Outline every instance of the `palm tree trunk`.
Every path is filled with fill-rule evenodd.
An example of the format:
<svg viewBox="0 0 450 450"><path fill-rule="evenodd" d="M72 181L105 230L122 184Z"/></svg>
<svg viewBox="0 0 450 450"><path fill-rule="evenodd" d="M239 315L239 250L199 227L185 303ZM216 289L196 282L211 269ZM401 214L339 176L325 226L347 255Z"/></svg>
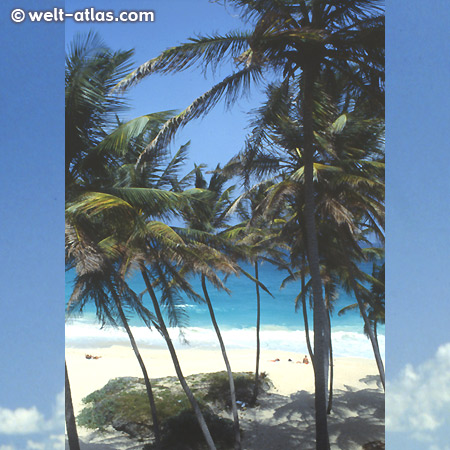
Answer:
<svg viewBox="0 0 450 450"><path fill-rule="evenodd" d="M255 378L255 382L252 400L253 405L256 403L258 394L259 386L259 375L260 353L260 319L261 315L260 294L259 286L260 285L256 284L257 313L256 328L256 361ZM259 261L255 260L255 279L259 282L259 273L258 262Z"/></svg>
<svg viewBox="0 0 450 450"><path fill-rule="evenodd" d="M305 209L305 223L308 249L307 253L311 278L314 303L314 335L315 407L316 429L316 450L330 450L327 422L327 392L329 363L328 332L325 303L323 299L318 244L315 217L315 204L313 178L314 150L314 139L313 120L314 100L313 96L314 82L318 67L314 65L307 65L303 66L304 84L303 111L304 149L303 155L304 163Z"/></svg>
<svg viewBox="0 0 450 450"><path fill-rule="evenodd" d="M301 280L302 298L301 296L305 331L306 342L311 361L314 369L314 354L312 348L310 339L309 326L307 311L306 301L305 282L305 258L303 255L302 260Z"/></svg>
<svg viewBox="0 0 450 450"><path fill-rule="evenodd" d="M151 298L160 329L168 347L179 381L193 409L204 437L210 450L217 450L205 420L200 408L187 383L182 372L176 352L165 324L156 296L149 278L142 263L140 266L140 270L147 289Z"/></svg>
<svg viewBox="0 0 450 450"><path fill-rule="evenodd" d="M65 365L65 417L69 448L71 450L80 450L80 446L78 437L76 424L71 394L70 385L66 362Z"/></svg>
<svg viewBox="0 0 450 450"><path fill-rule="evenodd" d="M370 339L372 346L376 362L379 372L381 382L385 391L385 376L384 367L379 349L378 343L375 337L368 317L365 308L364 303L360 296L359 290L349 262L347 258L347 265L350 275L350 280L353 292L354 292L359 308L362 317Z"/></svg>
<svg viewBox="0 0 450 450"><path fill-rule="evenodd" d="M156 448L161 449L161 432L159 423L153 394L151 384L145 365L141 356L135 340L130 328L119 299L111 285L110 290L119 313L120 318L129 338L130 342L143 374L148 398L150 405L154 431Z"/></svg>
<svg viewBox="0 0 450 450"><path fill-rule="evenodd" d="M379 346L377 331L377 321L375 318L374 323L374 327L373 325L374 333L375 340L376 342L378 348Z"/></svg>
<svg viewBox="0 0 450 450"><path fill-rule="evenodd" d="M333 391L334 368L333 357L332 343L331 334L331 325L330 314L329 309L327 313L329 328L330 332L329 333L330 338L329 342L330 358L330 381L329 392L328 405L327 412L328 416L330 414L332 409Z"/></svg>
<svg viewBox="0 0 450 450"><path fill-rule="evenodd" d="M234 421L235 443L235 450L241 450L241 444L239 420L236 403L236 397L234 381L232 372L230 364L227 355L224 343L222 338L221 333L216 320L215 315L206 285L206 280L205 275L202 274L201 279L202 287L203 291L210 315L221 349L222 355L225 363L229 381L231 401L232 412Z"/></svg>

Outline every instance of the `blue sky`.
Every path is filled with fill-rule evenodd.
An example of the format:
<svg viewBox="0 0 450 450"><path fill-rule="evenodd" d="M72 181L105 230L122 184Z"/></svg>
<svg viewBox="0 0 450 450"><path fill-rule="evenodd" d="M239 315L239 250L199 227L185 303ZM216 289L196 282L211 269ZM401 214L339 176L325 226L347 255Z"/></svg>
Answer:
<svg viewBox="0 0 450 450"><path fill-rule="evenodd" d="M450 424L450 354L444 344L450 342L448 319L450 315L449 297L450 289L448 270L450 185L449 170L450 164L448 130L450 103L448 92L448 82L450 74L450 51L448 26L450 15L449 2L435 1L388 2L387 13L387 153L387 219L386 354L387 376L388 380L386 406L388 420L386 444L388 449L404 448L442 450L448 448ZM423 393L428 394L429 402L423 399ZM432 422L438 416L443 423Z"/></svg>
<svg viewBox="0 0 450 450"><path fill-rule="evenodd" d="M387 7L387 281L386 366L388 381L387 408L391 426L387 434L387 448L444 449L448 438L449 382L448 357L449 278L447 268L449 241L448 213L450 188L448 143L449 99L447 86L450 73L448 29L450 7L442 0L400 2L389 0ZM30 8L38 2L4 0L1 4L0 20L2 39L1 101L3 106L1 170L0 178L2 197L0 247L3 260L0 282L2 313L0 360L5 362L0 370L0 423L23 423L22 429L0 427L0 450L52 448L61 433L61 393L63 385L64 323L64 252L63 248L64 192L63 168L64 128L64 38L91 28L80 24L12 24L8 13L15 7ZM198 32L222 32L240 27L240 21L220 5L203 1L168 0L147 2L127 1L127 9L143 9L146 3L155 11L156 21L151 24L107 24L95 26L110 47L123 49L136 48L135 62L141 63ZM184 129L174 146L191 140L192 161L209 163L226 162L242 145L247 111L257 105L259 94L255 92L252 98L242 100L227 113L220 104L207 118ZM165 109L181 109L228 73L229 66L214 77L193 71L166 77L151 77L130 92L133 106L129 117ZM98 9L124 4L120 1L66 1L67 11L93 5ZM65 2L40 0L39 8L61 6ZM427 392L430 399L438 392L439 401L424 402L417 392ZM420 411L426 416L419 430L413 418ZM409 402L412 397L422 408L416 411ZM432 433L435 443L423 441ZM444 424L432 420L443 416ZM447 378L432 378L446 372Z"/></svg>
<svg viewBox="0 0 450 450"><path fill-rule="evenodd" d="M64 431L63 417L64 357L64 251L63 218L64 196L64 96L64 26L47 26L27 24L15 25L10 21L9 12L19 3L8 0L0 4L1 61L2 147L0 159L1 223L0 244L2 263L0 274L1 323L0 332L0 449L9 450L8 445L17 450L38 448L45 443L45 449L62 448L60 436ZM40 1L41 6L50 5L49 1ZM52 6L62 2L52 1Z"/></svg>

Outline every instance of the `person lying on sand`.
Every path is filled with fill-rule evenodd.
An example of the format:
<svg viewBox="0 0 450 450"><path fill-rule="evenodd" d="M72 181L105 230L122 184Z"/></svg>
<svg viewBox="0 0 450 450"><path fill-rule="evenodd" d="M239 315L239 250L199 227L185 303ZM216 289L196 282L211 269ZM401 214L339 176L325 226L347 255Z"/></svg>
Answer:
<svg viewBox="0 0 450 450"><path fill-rule="evenodd" d="M88 359L99 359L103 356L94 356L89 354L85 354L85 358Z"/></svg>
<svg viewBox="0 0 450 450"><path fill-rule="evenodd" d="M280 360L281 359L277 358L273 360L269 360L269 362L279 362Z"/></svg>

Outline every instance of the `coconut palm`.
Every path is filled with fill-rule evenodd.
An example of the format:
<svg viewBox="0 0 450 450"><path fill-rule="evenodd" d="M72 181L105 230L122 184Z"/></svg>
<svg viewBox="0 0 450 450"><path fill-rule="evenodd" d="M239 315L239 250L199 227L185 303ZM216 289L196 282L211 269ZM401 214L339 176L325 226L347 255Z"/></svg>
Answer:
<svg viewBox="0 0 450 450"><path fill-rule="evenodd" d="M70 302L70 310L82 310L87 301L95 300L99 320L124 327L143 373L151 410L156 443L160 447L160 431L149 377L121 304L134 298L132 308L143 314L135 295L125 284L121 283L115 259L119 253L115 245L118 237L119 222L116 217L118 211L129 219L134 212L130 202L143 208L152 208L153 214L166 212L184 201L183 194L168 193L159 189L141 189L131 183L124 187L123 180L126 176L126 167L131 147L138 153L143 141L157 132L161 125L169 117L170 112L145 115L126 123L121 123L116 119L115 127L111 116L123 108L123 101L108 91L121 77L132 52L111 52L95 34L88 34L85 39L80 37L73 43L66 61L66 185L66 239L67 263L69 268L75 266L77 271L77 283ZM164 172L158 176L160 184L170 176L170 172L185 158L185 150L181 149L171 161ZM160 164L166 156L162 151L155 158ZM150 172L152 167L140 172L141 179ZM121 178L114 174L120 170ZM108 303L112 297L113 305ZM119 315L115 319L113 312Z"/></svg>
<svg viewBox="0 0 450 450"><path fill-rule="evenodd" d="M360 301L349 305L341 309L338 313L340 315L344 314L348 311L357 309L361 309L360 304L362 304L362 308L367 318L364 322L364 332L370 339L371 333L378 348L377 326L378 322L384 324L385 318L385 299L384 272L385 264L378 266L377 263L373 263L373 269L371 277L357 268L357 278L355 282L355 289L357 290ZM377 251L376 258L383 257ZM364 285L370 282L370 290ZM382 378L382 383L384 386L384 378Z"/></svg>
<svg viewBox="0 0 450 450"><path fill-rule="evenodd" d="M71 450L80 450L80 448L77 430L70 387L70 383L67 368L67 364L65 364L65 417L69 448Z"/></svg>
<svg viewBox="0 0 450 450"><path fill-rule="evenodd" d="M143 375L151 412L156 445L160 449L161 441L160 430L152 388L148 373L127 320L123 307L127 307L137 314L150 327L153 320L152 315L140 302L138 297L122 279L111 256L116 252L107 239L97 243L91 238L96 235L94 227L84 224L85 220L72 216L70 210L66 214L66 263L69 269L74 267L77 273L74 289L67 307L68 317L75 312L82 312L86 305L92 301L95 305L98 318L102 325L123 326L126 331Z"/></svg>
<svg viewBox="0 0 450 450"><path fill-rule="evenodd" d="M196 167L195 174L195 187L208 190L211 194L207 202L200 204L198 203L189 207L182 211L182 215L192 231L214 234L217 229L223 228L226 224L226 214L230 204L230 195L234 188L223 189L228 179L220 173L219 165L214 172L208 185L203 175L200 167ZM229 381L231 404L234 425L235 449L239 450L241 446L239 419L236 402L236 396L233 376L225 346L215 315L207 287L207 278L220 288L226 289L215 273L219 268L230 273L236 273L233 262L222 254L212 252L201 243L197 247L200 257L206 263L199 267L202 289L214 329L217 336L226 368Z"/></svg>
<svg viewBox="0 0 450 450"><path fill-rule="evenodd" d="M140 164L153 149L168 142L177 128L209 111L225 93L228 102L232 102L251 80L260 81L264 70L273 70L287 81L295 83L301 100L301 122L304 138L301 150L304 160L304 184L305 226L307 234L308 255L314 299L315 359L316 444L318 449L329 449L326 412L326 393L328 362L326 310L323 298L315 214L314 175L314 160L316 149L315 127L313 116L316 107L314 100L317 78L323 73L346 73L348 77L348 89L363 92L365 96L381 104L383 100L382 85L383 80L384 20L379 2L374 0L345 0L338 3L320 0L293 2L289 0L231 0L227 2L237 7L242 18L254 23L253 32L233 33L223 36L198 37L185 44L169 49L140 67L119 84L122 89L155 72L165 73L183 70L196 64L213 68L228 57L242 64L242 68L215 86L169 122L154 141L141 156Z"/></svg>
<svg viewBox="0 0 450 450"><path fill-rule="evenodd" d="M99 143L106 133L105 129L111 122L113 115L124 107L123 101L116 96L107 94L111 87L123 74L129 65L132 52L111 52L96 34L90 33L84 37L79 36L71 45L66 61L66 83L65 96L66 136L66 199L73 199L78 191L77 180L82 173L84 179L92 178L92 172L100 166L99 161L105 159L104 155L96 154L93 158L89 151ZM78 439L76 432L68 375L66 366L66 413L67 429L70 448L79 449ZM86 265L85 270L93 264L85 258ZM156 428L158 421L154 421ZM159 434L156 429L157 439Z"/></svg>
<svg viewBox="0 0 450 450"><path fill-rule="evenodd" d="M164 267L168 267L171 259L177 258L181 250L182 239L168 226L154 218L170 211L176 206L183 207L192 196L184 193L172 193L154 188L132 188L122 187L108 189L116 195L99 192L86 192L68 206L66 215L70 218L77 219L81 218L86 221L92 234L92 229L102 234L97 247L107 250L107 256L111 256L112 262L107 264L108 270L102 270L101 274L96 273L86 281L86 276L77 280L76 289L71 300L79 300L72 305L84 306L79 302L94 296L102 307L99 317L111 320L115 311L119 312L121 323L127 331L136 353L137 349L121 307L124 291L131 295L123 278L132 262L138 265L152 300L156 318L146 322L147 326L154 325L163 336L169 348L180 381L193 407L210 448L215 448L205 421L198 405L185 381L153 289L153 285L149 281L145 265L149 263L160 270L159 284L163 278L162 271L159 267L162 262L168 260ZM72 247L77 248L76 239L83 235L78 227L75 233L70 233L70 226L68 235L75 243ZM177 276L177 281L184 289L189 291L187 283ZM114 304L105 309L103 308L110 297L114 300ZM168 257L170 248L177 248L176 255ZM160 175L166 177L168 172L167 168ZM132 308L141 305L138 301ZM174 312L173 303L168 302ZM176 164L173 159L168 165ZM91 248L94 244L83 245ZM91 286L93 281L100 284ZM158 247L160 254L155 256ZM141 364L142 359L136 354ZM139 195L133 195L136 190Z"/></svg>
<svg viewBox="0 0 450 450"><path fill-rule="evenodd" d="M193 250L191 254L184 254L183 268L178 272L183 275L190 272L200 275L203 295L206 302L213 326L217 336L227 371L230 388L231 405L234 422L235 438L235 447L240 449L240 431L233 375L221 333L216 318L207 286L207 281L217 288L230 292L216 273L221 272L228 276L232 275L243 274L251 280L260 288L271 294L259 280L248 273L238 264L238 260L246 259L250 251L254 251L248 244L235 238L239 230L239 226L225 228L231 216L232 203L230 197L234 187L224 188L228 178L221 170L219 166L214 170L209 183L204 178L201 167L195 166L195 185L197 189L203 189L210 194L203 202L192 203L186 208L181 210L181 214L188 225L188 229L179 231Z"/></svg>
<svg viewBox="0 0 450 450"><path fill-rule="evenodd" d="M369 319L373 325L374 335L377 342L378 342L377 333L377 323L385 324L385 262L380 267L374 262L372 276L375 280L371 282L369 301L369 311L368 313Z"/></svg>
<svg viewBox="0 0 450 450"><path fill-rule="evenodd" d="M280 235L275 223L263 217L260 208L264 200L271 181L257 184L240 195L233 203L229 209L227 215L237 212L242 222L227 229L223 234L238 245L244 245L246 249L245 257L254 267L254 272L256 295L256 355L254 388L251 403L256 404L259 388L260 342L261 314L261 305L259 267L263 260L278 268L282 267L286 269L287 265L283 259L283 243L280 239ZM229 163L222 172L228 176L242 174L242 168L239 164ZM282 221L281 215L278 215L278 222Z"/></svg>
<svg viewBox="0 0 450 450"><path fill-rule="evenodd" d="M90 32L86 35L78 35L70 45L66 56L65 79L65 152L66 196L71 194L74 183L81 174L85 179L95 171L95 178L99 179L105 166L106 155L91 151L107 134L108 127L114 126L116 115L123 110L126 106L123 96L112 94L111 89L129 68L131 63L132 51L121 51L113 52L107 47L98 34Z"/></svg>
<svg viewBox="0 0 450 450"><path fill-rule="evenodd" d="M331 103L331 96L322 94L320 101L321 108L315 113L317 147L318 151L314 167L320 255L323 262L334 244L331 237L337 241L336 230L343 236L339 240L347 242L348 249L358 247L362 231L370 229L382 239L382 229L384 222L383 200L384 196L382 140L382 128L379 119L361 116L358 110L345 114ZM292 219L287 222L285 236L289 238L291 249L291 259L298 264L299 255L305 254L306 245L301 246L305 235L304 222L304 213L301 202L304 186L304 168L302 156L297 150L304 137L298 127L299 118L292 100L292 92L287 85L282 84L268 89L268 100L257 112L257 118L252 122L253 130L248 140L246 150L230 163L235 166L239 163L246 173L264 174L279 173L279 183L274 186L265 201L267 208L287 199L294 205ZM382 379L384 378L381 360L377 355L377 345L373 344ZM336 265L342 265L346 259L341 256Z"/></svg>

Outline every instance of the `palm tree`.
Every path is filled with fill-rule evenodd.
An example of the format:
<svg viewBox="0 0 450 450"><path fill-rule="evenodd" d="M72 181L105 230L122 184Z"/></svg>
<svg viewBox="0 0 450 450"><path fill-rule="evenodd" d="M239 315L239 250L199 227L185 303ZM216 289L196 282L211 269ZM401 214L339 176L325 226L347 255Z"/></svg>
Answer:
<svg viewBox="0 0 450 450"><path fill-rule="evenodd" d="M76 311L82 312L87 303L93 301L96 306L98 318L102 324L108 323L116 327L118 321L126 331L143 374L152 417L156 445L159 449L161 445L161 433L151 384L148 373L130 328L123 307L124 303L139 315L149 327L153 320L152 315L140 302L137 296L122 279L107 253L114 253L114 249L110 247L106 241L98 243L92 240L93 233L91 226L89 235L79 218L71 217L70 212L66 212L67 223L66 228L66 261L68 268L76 268L77 274L75 286L67 307L69 317Z"/></svg>
<svg viewBox="0 0 450 450"><path fill-rule="evenodd" d="M71 394L70 385L67 368L67 364L65 364L65 416L69 447L70 450L80 450L80 448L77 430L74 412Z"/></svg>
<svg viewBox="0 0 450 450"><path fill-rule="evenodd" d="M108 301L109 297L113 298L118 321L126 330L143 374L151 409L156 445L160 446L160 430L150 380L122 307L122 302L133 298L133 306L149 324L148 319L131 290L122 283L114 265L114 259L103 253L106 247L111 253L115 251L108 241L114 234L114 214L105 213L105 208L120 210L127 216L132 209L126 200L143 203L160 201L159 211L170 209L180 200L180 194L166 194L156 189L149 191L126 189L113 183L111 171L117 170L118 164L131 145L139 149L139 142L147 135L154 134L169 116L170 112L146 115L124 124L117 123L114 128L113 115L124 107L123 101L108 91L123 75L132 52L111 52L95 34L89 33L84 39L80 37L75 40L66 59L66 225L66 247L68 268L76 266L78 275L76 287L72 295L69 310L82 309L86 301L95 299L99 319L107 321L113 325L117 324ZM103 221L98 219L101 212Z"/></svg>
<svg viewBox="0 0 450 450"><path fill-rule="evenodd" d="M126 299L124 292L134 300L132 306L141 315L147 325L155 325L165 339L172 357L180 381L194 409L210 449L215 447L203 416L197 403L185 381L172 343L163 319L153 287L148 278L142 253L155 253L157 246L164 245L164 255L150 258L151 264L158 264L166 258L170 247L175 248L180 247L181 238L168 226L161 222L149 220L150 216L165 214L176 206L183 207L194 195L183 193L172 193L153 188L132 188L122 187L111 190L115 195L99 192L84 193L66 209L67 217L76 221L81 219L88 223L90 237L96 232L102 235L93 242L84 237L89 233L81 233L79 223L75 233L68 225L68 248L70 257L85 257L85 247L92 252L92 248L96 248L94 261L99 260L103 263L90 277L78 277L76 287L71 299L72 308L83 308L85 301L95 298L99 307L99 318L113 320L114 311L118 312L122 324L127 331L134 350L143 370L150 398L151 386L121 306ZM150 314L141 304L130 290L124 280L124 276L132 261L140 261L139 266L151 298L157 319L150 319ZM173 159L161 176L168 177L169 167L176 165ZM80 237L84 238L82 242L82 252L78 251ZM81 260L80 262L90 267L93 262ZM155 415L154 422L157 427L156 410L152 409ZM108 251L105 255L101 254L101 249ZM113 301L112 305L107 303L111 297ZM138 248L137 253L132 253L134 248ZM187 283L180 283L186 289ZM150 241L154 241L150 246L146 243ZM182 248L177 248L178 254ZM107 256L112 258L110 263Z"/></svg>
<svg viewBox="0 0 450 450"><path fill-rule="evenodd" d="M262 215L261 208L269 188L272 184L270 181L257 184L236 198L226 214L231 216L235 211L243 222L228 228L223 234L238 245L244 245L246 249L245 257L254 267L254 272L256 295L256 355L254 388L251 403L256 404L259 388L260 342L261 314L261 307L259 267L261 261L266 261L278 268L287 266L283 258L283 254L280 248L284 246L280 239L280 235L273 221L269 221ZM226 176L242 174L242 167L233 160L221 172ZM281 217L277 217L278 222L282 221Z"/></svg>
<svg viewBox="0 0 450 450"><path fill-rule="evenodd" d="M341 138L339 143L325 138L325 133L320 133L321 145L331 141L342 161L325 160L314 164L317 183L317 215L320 221L318 225L321 260L321 273L324 284L328 315L330 314L330 303L328 299L329 282L333 265L329 259L330 249L337 244L329 237L335 236L334 229L342 229L341 233L349 234L346 229L351 229L353 235L357 228L363 225L362 213L372 220L375 218L380 224L384 223L379 205L371 209L382 196L382 185L377 175L369 170L371 162L375 166L382 167L382 162L365 158L374 148L366 139L362 145L360 136L355 132L359 119L351 116L348 135ZM271 159L267 152L263 154L259 153L255 159L250 152L254 149L255 140L261 139L260 130L261 126L254 123L253 140L248 143L250 150L241 155L230 164L235 165L240 162L242 166L255 171L268 171L277 166L275 157ZM290 123L278 123L278 130L274 128L274 121L283 122L280 118L281 109L287 105L285 101L276 115L273 111L264 110L265 119L272 117L272 122L264 123L264 128L261 133L265 133L275 140L271 145L283 145L289 147L289 136L295 136L294 132L290 133L289 128ZM302 184L295 186L303 177L303 168L295 170L289 167L286 160L284 171L292 170L291 180L282 180L267 197L264 203L271 208L277 201L277 197L290 195L297 190L303 189ZM304 257L304 251L300 245L304 237L304 230L292 227L292 221L287 221L284 234L291 247L291 260L294 266L298 263L298 259ZM309 343L309 338L305 296L305 266L301 263L301 269L295 274L290 275L286 280L295 280L300 276L302 283L302 291L296 299L296 305L302 300L307 343L313 365L315 361L313 352ZM384 385L384 371L379 349L371 329L365 326L367 333L371 340L381 379ZM332 389L333 373L331 331L330 319L327 317L329 332L330 370L330 384L327 413L330 414L332 403ZM353 145L353 151L357 148L366 149L362 151L358 161L352 156L343 154L342 149L347 140L346 146ZM333 134L342 133L347 119L345 115L338 118L331 127ZM370 136L377 129L366 120L363 125ZM347 241L347 254L356 244L357 238L353 237L352 242L341 237L341 241ZM364 170L354 171L344 165L349 164L351 157L354 167L362 166ZM347 259L341 255L336 264L341 266ZM361 315L366 322L364 307L360 304ZM367 210L364 214L361 205L367 204ZM359 184L357 195L352 193ZM371 186L371 193L363 184ZM348 193L341 188L347 185ZM360 293L354 290L357 298ZM280 136L278 142L274 136ZM307 283L309 289L312 283ZM296 123L292 118L291 123Z"/></svg>
<svg viewBox="0 0 450 450"><path fill-rule="evenodd" d="M314 161L316 149L315 126L314 121L316 82L322 73L347 73L349 90L357 90L378 103L383 103L384 19L379 2L374 0L344 0L338 4L321 0L293 2L289 0L230 0L239 10L242 17L255 23L253 32L233 33L223 36L199 37L186 44L168 49L159 56L147 62L123 80L118 86L124 88L155 72L167 73L183 70L197 63L214 68L228 56L245 66L215 86L168 123L154 141L141 156L139 163L145 160L151 149L164 144L172 137L176 129L211 109L226 92L228 103L233 101L252 78L256 81L260 80L264 69L273 69L287 81L295 83L301 100L301 123L304 138L301 150L304 161L304 211L309 263L314 300L314 317L316 436L317 449L329 449L326 408L326 392L328 368L328 344L326 311L323 299L315 213L314 176Z"/></svg>
<svg viewBox="0 0 450 450"><path fill-rule="evenodd" d="M151 298L156 315L158 324L158 328L164 339L168 347L174 366L177 376L188 399L193 409L207 444L211 450L215 450L216 448L200 407L188 385L184 376L174 347L165 323L152 283L149 278L147 269L145 267L144 263L140 263L140 270L148 292ZM161 276L163 274L162 268L158 267Z"/></svg>
<svg viewBox="0 0 450 450"><path fill-rule="evenodd" d="M65 77L65 153L66 197L71 195L77 178L81 176L85 179L93 177L99 180L104 172L106 165L107 155L91 151L107 134L108 127L114 127L116 115L126 107L123 97L111 93L111 89L130 68L133 51L121 51L113 52L107 47L98 34L90 32L86 35L78 35L71 44L66 58Z"/></svg>
<svg viewBox="0 0 450 450"><path fill-rule="evenodd" d="M385 324L385 262L380 267L374 262L373 267L372 276L374 279L371 284L369 302L369 311L368 313L369 319L373 325L374 336L378 343L377 330L377 323Z"/></svg>
<svg viewBox="0 0 450 450"><path fill-rule="evenodd" d="M223 228L226 224L226 214L230 204L230 197L233 187L224 190L224 185L228 179L220 173L220 167L218 166L211 177L208 187L200 168L196 166L195 175L195 188L205 189L212 194L207 202L200 204L196 203L197 207L191 206L182 211L182 215L188 223L190 229L199 232L214 234L214 231L219 228ZM229 382L232 413L233 415L235 442L235 450L241 449L241 441L239 419L236 402L236 395L233 375L224 343L215 315L208 291L206 281L207 276L217 287L224 288L221 282L208 266L212 263L223 269L224 267L236 274L231 261L222 254L217 254L217 252L213 252L213 260L209 259L200 269L202 290L208 309L215 332L217 336L226 368ZM200 254L200 258L205 259L205 246L201 244L196 246Z"/></svg>
<svg viewBox="0 0 450 450"><path fill-rule="evenodd" d="M347 275L350 280L351 276L351 288L355 294L357 302L349 305L341 309L338 314L341 315L350 310L359 309L364 321L364 331L370 340L375 353L377 365L379 369L381 382L384 389L385 383L384 368L379 348L377 334L377 323L384 323L385 311L384 299L385 295L384 282L384 263L379 267L375 262L373 265L373 271L371 276L363 272L356 266L352 265L351 274ZM366 288L361 282L370 282L370 289ZM379 252L375 252L378 259L380 256Z"/></svg>

